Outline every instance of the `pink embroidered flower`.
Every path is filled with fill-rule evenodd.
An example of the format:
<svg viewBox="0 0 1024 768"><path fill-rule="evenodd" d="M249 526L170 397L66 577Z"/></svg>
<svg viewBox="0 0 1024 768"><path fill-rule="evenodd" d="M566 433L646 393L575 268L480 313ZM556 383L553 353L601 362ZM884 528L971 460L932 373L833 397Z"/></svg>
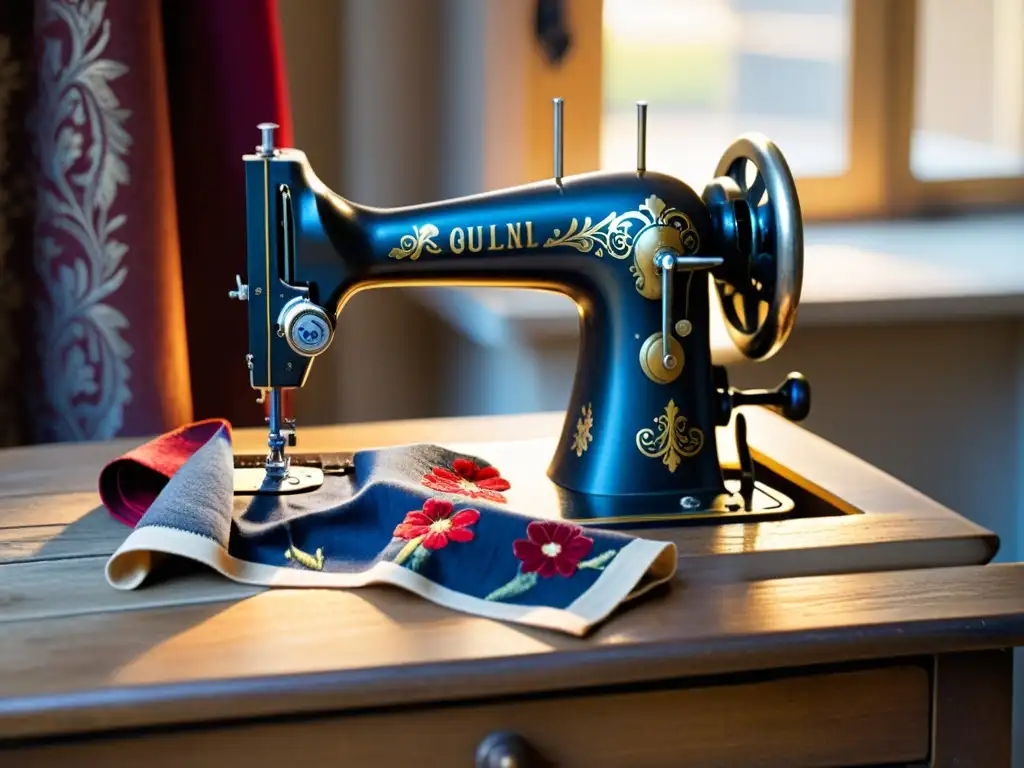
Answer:
<svg viewBox="0 0 1024 768"><path fill-rule="evenodd" d="M478 467L473 461L459 458L454 461L451 469L443 467L433 467L430 474L424 475L422 482L423 485L436 491L473 498L481 498L496 502L504 503L508 500L500 491L508 490L511 484L500 476L500 472L495 467Z"/></svg>
<svg viewBox="0 0 1024 768"><path fill-rule="evenodd" d="M464 509L452 515L453 509L452 503L439 499L428 499L420 510L410 511L394 531L394 536L406 540L412 540L422 537L422 546L430 551L446 547L449 540L457 542L468 542L473 540L474 532L469 528L480 519L479 511L472 509Z"/></svg>
<svg viewBox="0 0 1024 768"><path fill-rule="evenodd" d="M513 541L513 552L518 559L522 561L521 572L526 573L536 572L540 577L549 578L557 573L564 577L570 577L576 572L578 564L591 550L594 543L593 539L586 537L578 526L550 521L533 521L527 527L528 539Z"/></svg>

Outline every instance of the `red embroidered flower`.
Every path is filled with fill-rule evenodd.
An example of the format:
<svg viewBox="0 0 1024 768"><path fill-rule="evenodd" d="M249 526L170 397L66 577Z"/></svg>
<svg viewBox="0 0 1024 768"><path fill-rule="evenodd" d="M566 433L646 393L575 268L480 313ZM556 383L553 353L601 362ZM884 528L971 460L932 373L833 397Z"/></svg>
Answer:
<svg viewBox="0 0 1024 768"><path fill-rule="evenodd" d="M537 572L540 577L547 578L554 576L556 572L564 577L570 577L576 572L578 563L592 550L594 540L583 535L579 526L548 521L533 521L527 527L528 540L516 540L513 544L513 552L522 563L521 569L523 573Z"/></svg>
<svg viewBox="0 0 1024 768"><path fill-rule="evenodd" d="M406 540L412 540L420 537L424 537L421 543L426 549L435 550L444 548L450 540L458 542L468 542L474 539L474 532L468 528L480 519L479 511L472 509L463 509L452 516L453 506L450 502L439 499L428 499L421 509L409 512L402 523L397 526L393 535Z"/></svg>
<svg viewBox="0 0 1024 768"><path fill-rule="evenodd" d="M466 459L455 459L451 469L443 467L434 467L430 474L424 475L422 482L425 486L439 492L467 496L471 498L480 498L503 503L507 501L506 497L499 492L510 488L510 483L500 476L500 472L495 467L478 467L473 461Z"/></svg>

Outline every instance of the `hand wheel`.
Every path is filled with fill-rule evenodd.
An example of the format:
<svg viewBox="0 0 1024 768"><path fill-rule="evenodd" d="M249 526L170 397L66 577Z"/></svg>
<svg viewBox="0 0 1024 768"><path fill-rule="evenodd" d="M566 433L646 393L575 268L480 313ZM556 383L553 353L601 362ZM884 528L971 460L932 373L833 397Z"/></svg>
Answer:
<svg viewBox="0 0 1024 768"><path fill-rule="evenodd" d="M724 262L715 272L715 280L730 336L739 350L749 359L769 358L784 345L795 323L803 277L803 239L801 211L793 177L781 152L770 140L758 134L745 134L732 143L719 161L715 179L706 186L702 196L711 216Z"/></svg>

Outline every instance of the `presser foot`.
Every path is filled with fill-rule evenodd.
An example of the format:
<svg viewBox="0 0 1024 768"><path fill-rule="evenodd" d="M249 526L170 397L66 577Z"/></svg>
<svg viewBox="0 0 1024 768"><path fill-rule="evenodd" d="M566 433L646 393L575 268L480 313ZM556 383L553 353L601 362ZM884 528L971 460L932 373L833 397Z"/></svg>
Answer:
<svg viewBox="0 0 1024 768"><path fill-rule="evenodd" d="M234 459L234 495L276 495L293 494L314 491L322 486L326 475L347 475L353 470L352 455L348 453L316 454L296 453L288 457L287 474L282 478L276 478L267 474L265 456L249 455L236 455Z"/></svg>
<svg viewBox="0 0 1024 768"><path fill-rule="evenodd" d="M313 467L289 467L283 476L275 476L262 467L234 467L234 495L278 495L302 493L312 491L322 487L324 480L323 470Z"/></svg>
<svg viewBox="0 0 1024 768"><path fill-rule="evenodd" d="M284 416L282 390L273 386L269 391L269 414L266 420L269 426L268 446L269 452L259 465L250 462L241 467L236 457L234 473L234 494L239 495L275 495L307 492L321 487L324 481L323 470L313 466L294 466L293 457L285 455L286 447L295 444L294 430L295 421Z"/></svg>

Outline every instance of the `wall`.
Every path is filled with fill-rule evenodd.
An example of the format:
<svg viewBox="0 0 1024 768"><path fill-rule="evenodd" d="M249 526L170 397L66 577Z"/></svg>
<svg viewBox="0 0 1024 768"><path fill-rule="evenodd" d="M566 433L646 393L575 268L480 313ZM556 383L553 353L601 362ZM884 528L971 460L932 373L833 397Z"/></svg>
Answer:
<svg viewBox="0 0 1024 768"><path fill-rule="evenodd" d="M1018 0L919 0L918 59L917 69L921 83L916 106L917 111L916 128L932 132L943 133L974 141L989 142L993 139L994 74L995 60L992 51L996 27L995 9L997 5Z"/></svg>
<svg viewBox="0 0 1024 768"><path fill-rule="evenodd" d="M441 0L279 0L297 147L306 152L315 172L331 189L356 202L377 206L401 206L438 199L442 192L441 126L443 113L440 40L443 23ZM300 430L302 425L427 416L437 409L444 364L444 336L439 319L403 291L381 290L357 294L346 308L330 351L314 363L307 385L295 397L295 414Z"/></svg>

